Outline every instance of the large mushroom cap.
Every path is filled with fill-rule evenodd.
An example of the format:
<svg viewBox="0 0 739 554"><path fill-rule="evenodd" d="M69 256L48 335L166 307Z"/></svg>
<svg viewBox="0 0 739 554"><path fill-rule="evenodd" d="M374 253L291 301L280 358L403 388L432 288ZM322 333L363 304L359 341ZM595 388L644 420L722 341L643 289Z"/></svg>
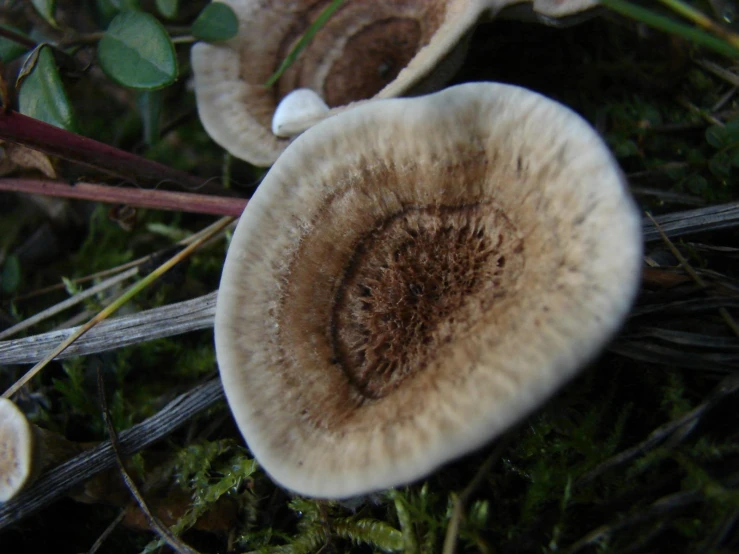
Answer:
<svg viewBox="0 0 739 554"><path fill-rule="evenodd" d="M638 287L641 245L640 218L615 162L596 132L573 111L524 88L476 82L424 97L375 101L323 121L299 137L272 167L247 207L234 234L225 263L216 309L215 333L217 356L228 401L237 423L254 455L276 481L299 493L321 497L345 497L410 482L490 440L536 407L596 354L622 323Z"/></svg>
<svg viewBox="0 0 739 554"><path fill-rule="evenodd" d="M8 501L20 491L32 475L34 447L34 437L31 425L21 410L12 401L0 397L0 502Z"/></svg>
<svg viewBox="0 0 739 554"><path fill-rule="evenodd" d="M272 117L279 102L293 90L303 88L315 91L333 110L316 118L321 119L354 102L372 98L388 98L404 94L414 87L434 89L448 80L464 58L465 44L461 40L484 13L491 17L507 5L532 0L386 0L345 2L316 33L313 39L272 88L264 86L312 24L329 4L331 0L223 0L233 8L239 19L239 35L231 40L216 44L199 43L192 48L192 62L199 116L210 136L233 155L259 166L270 166L291 140L272 134ZM566 15L592 5L594 0L534 0L533 9L550 16ZM299 129L310 126L312 119ZM435 67L434 78L428 77Z"/></svg>

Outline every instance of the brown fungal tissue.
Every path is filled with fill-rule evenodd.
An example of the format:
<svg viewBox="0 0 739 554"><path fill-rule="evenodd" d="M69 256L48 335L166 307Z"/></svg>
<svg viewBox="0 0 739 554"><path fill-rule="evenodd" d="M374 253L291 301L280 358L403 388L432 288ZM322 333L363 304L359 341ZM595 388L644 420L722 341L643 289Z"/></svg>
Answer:
<svg viewBox="0 0 739 554"><path fill-rule="evenodd" d="M237 423L256 458L278 483L299 493L320 497L346 497L410 482L490 440L534 409L594 357L620 326L638 287L641 248L640 218L616 163L595 131L571 110L532 92L509 85L476 82L423 97L374 101L324 120L296 139L270 170L240 219L227 255L217 302L215 330L217 357L228 401Z"/></svg>
<svg viewBox="0 0 739 554"><path fill-rule="evenodd" d="M395 97L406 93L433 90L448 81L464 58L467 44L463 39L481 17L493 17L505 6L531 0L350 0L344 3L317 32L313 39L272 88L263 86L330 2L325 0L225 0L239 17L239 35L231 40L215 44L198 43L192 48L192 62L199 116L212 138L235 156L260 166L271 165L290 141L289 137L350 104L367 99ZM274 135L273 116L280 101L293 90L311 89L329 108L285 127L285 131ZM594 0L535 0L532 5L534 12L559 17L593 6Z"/></svg>

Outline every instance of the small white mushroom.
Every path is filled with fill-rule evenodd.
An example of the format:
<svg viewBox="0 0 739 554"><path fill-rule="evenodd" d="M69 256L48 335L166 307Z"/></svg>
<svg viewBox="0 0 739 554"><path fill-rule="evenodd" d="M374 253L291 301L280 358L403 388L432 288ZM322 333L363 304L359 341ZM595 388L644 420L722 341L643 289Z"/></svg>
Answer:
<svg viewBox="0 0 739 554"><path fill-rule="evenodd" d="M509 85L475 82L423 97L374 101L322 121L296 139L273 166L248 205L234 233L226 259L216 306L215 335L217 358L229 405L251 451L274 480L287 488L311 496L341 498L411 482L492 439L536 408L594 357L618 329L632 304L639 281L642 243L640 217L616 162L596 132L571 110L535 93Z"/></svg>
<svg viewBox="0 0 739 554"><path fill-rule="evenodd" d="M574 14L594 7L598 4L598 0L533 0L533 10L538 13L552 17L562 17L569 16Z"/></svg>
<svg viewBox="0 0 739 554"><path fill-rule="evenodd" d="M283 98L278 105L275 111L272 122L272 131L275 136L287 138L293 136L309 126L308 122L319 120L329 111L329 107L318 94L309 89L296 89Z"/></svg>
<svg viewBox="0 0 739 554"><path fill-rule="evenodd" d="M0 398L0 502L8 501L24 488L31 484L44 470L71 457L84 450L84 446L73 442L58 434L41 428L30 423L23 412L10 399Z"/></svg>
<svg viewBox="0 0 739 554"><path fill-rule="evenodd" d="M0 398L0 502L5 502L17 494L27 483L32 473L33 453L33 433L31 425L22 412L13 402L4 398Z"/></svg>
<svg viewBox="0 0 739 554"><path fill-rule="evenodd" d="M290 141L282 136L301 132L322 117L303 118L300 125L291 123L289 132L272 133L274 112L280 101L295 89L312 89L332 108L318 115L324 117L340 112L348 106L372 98L392 98L413 90L417 93L437 89L447 81L464 58L466 43L463 39L481 18L492 18L504 7L526 0L396 0L353 1L344 3L316 33L313 39L272 88L264 86L311 25L329 4L328 0L223 0L233 8L239 19L239 35L231 40L215 44L200 43L193 46L191 56L199 116L206 130L215 141L235 156L259 166L270 166ZM594 4L592 0L537 0L533 5L547 15L561 16Z"/></svg>

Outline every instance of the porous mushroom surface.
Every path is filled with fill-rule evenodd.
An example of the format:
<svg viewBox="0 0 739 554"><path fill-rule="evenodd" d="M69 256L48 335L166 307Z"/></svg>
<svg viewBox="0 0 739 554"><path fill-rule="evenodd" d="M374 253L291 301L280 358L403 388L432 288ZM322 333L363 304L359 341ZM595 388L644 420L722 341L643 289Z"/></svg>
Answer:
<svg viewBox="0 0 739 554"><path fill-rule="evenodd" d="M31 425L21 410L12 401L0 397L0 502L8 501L16 495L23 487L31 476L33 467L34 437Z"/></svg>
<svg viewBox="0 0 739 554"><path fill-rule="evenodd" d="M268 473L286 488L315 497L346 497L415 481L447 461L483 445L535 408L590 360L619 327L633 300L639 279L641 244L640 218L615 161L595 131L573 111L533 92L509 85L475 82L423 97L374 101L323 121L296 139L273 166L248 205L236 229L226 259L216 307L215 334L217 358L229 405L250 449Z"/></svg>
<svg viewBox="0 0 739 554"><path fill-rule="evenodd" d="M235 156L259 166L270 166L291 140L272 133L273 115L280 101L293 90L301 88L314 90L332 110L300 123L295 133L355 102L373 98L388 98L404 94L414 87L437 88L449 79L463 59L466 48L463 38L481 17L493 17L501 8L522 0L381 0L345 2L316 33L313 39L272 88L264 85L331 0L224 0L234 9L239 21L239 36L221 43L198 43L192 49L192 63L199 116L206 130L215 141ZM540 4L547 15L559 16L571 13L573 4L593 4L588 0L537 0L533 5L535 11Z"/></svg>

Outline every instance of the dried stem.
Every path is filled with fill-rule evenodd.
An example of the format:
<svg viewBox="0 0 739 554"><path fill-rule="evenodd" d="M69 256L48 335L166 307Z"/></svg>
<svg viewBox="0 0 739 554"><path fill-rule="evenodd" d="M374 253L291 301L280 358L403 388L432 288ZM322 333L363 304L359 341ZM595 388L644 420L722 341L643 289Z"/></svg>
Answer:
<svg viewBox="0 0 739 554"><path fill-rule="evenodd" d="M683 268L699 287L706 288L706 283L691 266L688 261L669 239L662 229L649 212L647 212L647 216L655 226L661 237L671 252L677 259ZM739 327L731 315L726 308L719 308L719 313L734 334L739 338Z"/></svg>
<svg viewBox="0 0 739 554"><path fill-rule="evenodd" d="M33 485L22 491L13 499L0 505L0 530L28 516L64 495L67 491L115 464L114 453L110 442L107 441L44 473ZM196 415L224 398L222 387L219 379L214 379L174 399L155 415L119 434L120 451L125 456L129 456L164 438Z"/></svg>
<svg viewBox="0 0 739 554"><path fill-rule="evenodd" d="M0 139L16 143L93 168L98 171L136 182L147 182L157 184L167 182L176 183L193 191L202 186L205 180L91 139L59 128L15 112L10 111L6 113L0 113Z"/></svg>
<svg viewBox="0 0 739 554"><path fill-rule="evenodd" d="M209 328L213 326L215 310L216 291L206 295L185 301L107 320L97 325L54 359L62 359L112 350L144 342ZM60 342L70 337L78 329L72 328L44 333L24 338L0 342L0 365L36 363L44 357L48 351Z"/></svg>
<svg viewBox="0 0 739 554"><path fill-rule="evenodd" d="M129 187L119 187L97 184L78 182L73 185L59 181L16 178L0 178L0 190L19 192L118 204L124 204L137 207L225 216L240 216L247 202L245 199L152 189L144 189Z"/></svg>
<svg viewBox="0 0 739 554"><path fill-rule="evenodd" d="M106 400L102 373L98 367L97 375L98 391L102 414L105 423L116 464L126 486L144 514L151 528L176 552L187 554L197 554L197 552L171 533L169 529L152 513L133 480L128 473L123 462L116 432L112 423Z"/></svg>

